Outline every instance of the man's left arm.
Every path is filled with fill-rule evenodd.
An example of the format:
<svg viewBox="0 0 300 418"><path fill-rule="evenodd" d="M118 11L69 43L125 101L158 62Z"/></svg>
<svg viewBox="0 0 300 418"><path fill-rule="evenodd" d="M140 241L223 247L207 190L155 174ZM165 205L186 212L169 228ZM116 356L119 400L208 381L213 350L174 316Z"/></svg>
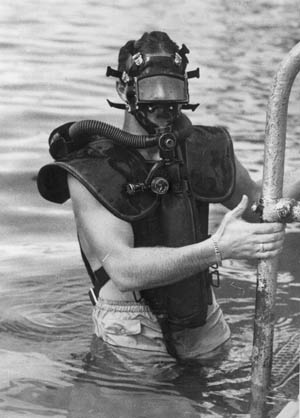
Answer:
<svg viewBox="0 0 300 418"><path fill-rule="evenodd" d="M235 156L236 172L236 182L235 189L231 197L222 203L229 209L233 209L240 201L244 193L248 196L249 200L248 208L243 217L248 222L259 222L259 215L253 212L251 208L253 204L258 202L261 197L262 189L261 181L256 182L250 177L249 173ZM293 171L285 173L284 180L283 197L297 199L295 200L300 200L300 172Z"/></svg>

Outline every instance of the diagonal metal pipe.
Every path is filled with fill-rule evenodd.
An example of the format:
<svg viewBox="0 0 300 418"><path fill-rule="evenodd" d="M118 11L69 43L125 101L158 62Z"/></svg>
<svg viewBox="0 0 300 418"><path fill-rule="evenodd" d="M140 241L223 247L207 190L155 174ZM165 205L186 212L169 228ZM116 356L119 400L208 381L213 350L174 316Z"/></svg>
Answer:
<svg viewBox="0 0 300 418"><path fill-rule="evenodd" d="M262 219L265 223L274 221L274 212L281 222L287 222L286 210L282 210L282 193L283 185L288 105L291 89L295 79L300 69L300 44L298 42L282 62L273 82L272 91L268 105L266 127L262 196ZM258 264L257 275L256 301L254 327L254 333L252 357L252 367L250 413L251 418L262 418L266 416L264 411L266 398L270 384L271 376L275 302L277 281L278 257L270 259L260 260ZM299 212L300 202L291 201L286 203L291 209L288 221L300 221Z"/></svg>

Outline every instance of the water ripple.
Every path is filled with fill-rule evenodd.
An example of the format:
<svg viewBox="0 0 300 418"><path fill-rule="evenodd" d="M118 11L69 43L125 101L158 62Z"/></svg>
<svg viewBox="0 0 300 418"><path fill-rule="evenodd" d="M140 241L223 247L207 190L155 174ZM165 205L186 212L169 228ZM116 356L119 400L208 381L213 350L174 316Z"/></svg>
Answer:
<svg viewBox="0 0 300 418"><path fill-rule="evenodd" d="M86 119L103 119L120 126L121 114L110 109L105 102L106 97L118 101L114 88L115 81L105 77L107 64L115 68L119 47L129 39L135 39L145 30L162 29L180 44L185 43L191 51L189 69L200 66L201 78L190 82L191 102L201 102L200 109L190 115L194 123L226 125L234 137L236 154L257 180L261 178L266 106L274 73L284 55L300 39L296 0L266 0L255 2L245 0L200 2L195 0L179 0L159 2L118 0L44 0L5 0L0 3L1 99L1 121L0 166L2 185L0 193L1 240L0 324L2 356L0 381L3 385L2 416L13 417L24 416L91 417L116 418L122 410L124 417L142 416L149 418L164 416L178 418L241 416L247 411L255 297L256 266L246 262L226 262L221 270L221 287L215 291L232 330L232 343L226 360L217 365L176 365L160 358L158 367L153 367L157 357L148 363L121 353L110 354L104 346L88 347L92 331L90 315L91 307L87 295L89 281L81 262L70 205L60 207L47 203L38 196L34 179L40 166L49 161L47 142L49 134L56 126L69 120ZM275 337L276 349L298 329L300 318L298 313L299 289L295 280L299 275L299 229L295 225L287 236L278 283ZM298 139L300 133L299 122L300 80L296 79L289 104L287 168L299 167ZM223 214L214 209L211 215L216 226ZM67 370L70 364L80 365L78 370ZM58 365L49 358L64 359ZM21 352L8 351L12 346Z"/></svg>

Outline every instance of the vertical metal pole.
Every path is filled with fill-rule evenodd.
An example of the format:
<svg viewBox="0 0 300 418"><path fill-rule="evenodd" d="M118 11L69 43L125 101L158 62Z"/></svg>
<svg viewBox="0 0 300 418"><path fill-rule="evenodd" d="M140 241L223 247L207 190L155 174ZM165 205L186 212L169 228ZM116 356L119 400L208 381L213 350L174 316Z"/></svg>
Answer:
<svg viewBox="0 0 300 418"><path fill-rule="evenodd" d="M262 197L266 204L274 204L282 196L287 118L288 104L291 88L295 78L300 70L300 43L298 43L283 61L274 79L272 91L268 106L266 128ZM263 418L265 402L270 382L272 362L272 354L274 323L274 316L278 262L278 258L262 260L258 263L257 278L256 302L252 359L252 372L251 395L250 412L251 418ZM263 216L263 221L267 222L272 220Z"/></svg>

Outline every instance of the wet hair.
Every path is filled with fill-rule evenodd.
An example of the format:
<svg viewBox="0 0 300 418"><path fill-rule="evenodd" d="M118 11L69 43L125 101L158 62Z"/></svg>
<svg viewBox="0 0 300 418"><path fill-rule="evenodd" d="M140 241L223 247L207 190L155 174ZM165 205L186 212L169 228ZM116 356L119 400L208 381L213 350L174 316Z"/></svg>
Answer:
<svg viewBox="0 0 300 418"><path fill-rule="evenodd" d="M137 41L132 40L128 41L119 51L118 66L118 70L122 71L126 70L126 62L129 56L129 55L133 55L138 52L145 53L151 53L166 52L172 54L179 51L178 45L164 32L156 31L151 32L145 32L140 39L136 40Z"/></svg>

